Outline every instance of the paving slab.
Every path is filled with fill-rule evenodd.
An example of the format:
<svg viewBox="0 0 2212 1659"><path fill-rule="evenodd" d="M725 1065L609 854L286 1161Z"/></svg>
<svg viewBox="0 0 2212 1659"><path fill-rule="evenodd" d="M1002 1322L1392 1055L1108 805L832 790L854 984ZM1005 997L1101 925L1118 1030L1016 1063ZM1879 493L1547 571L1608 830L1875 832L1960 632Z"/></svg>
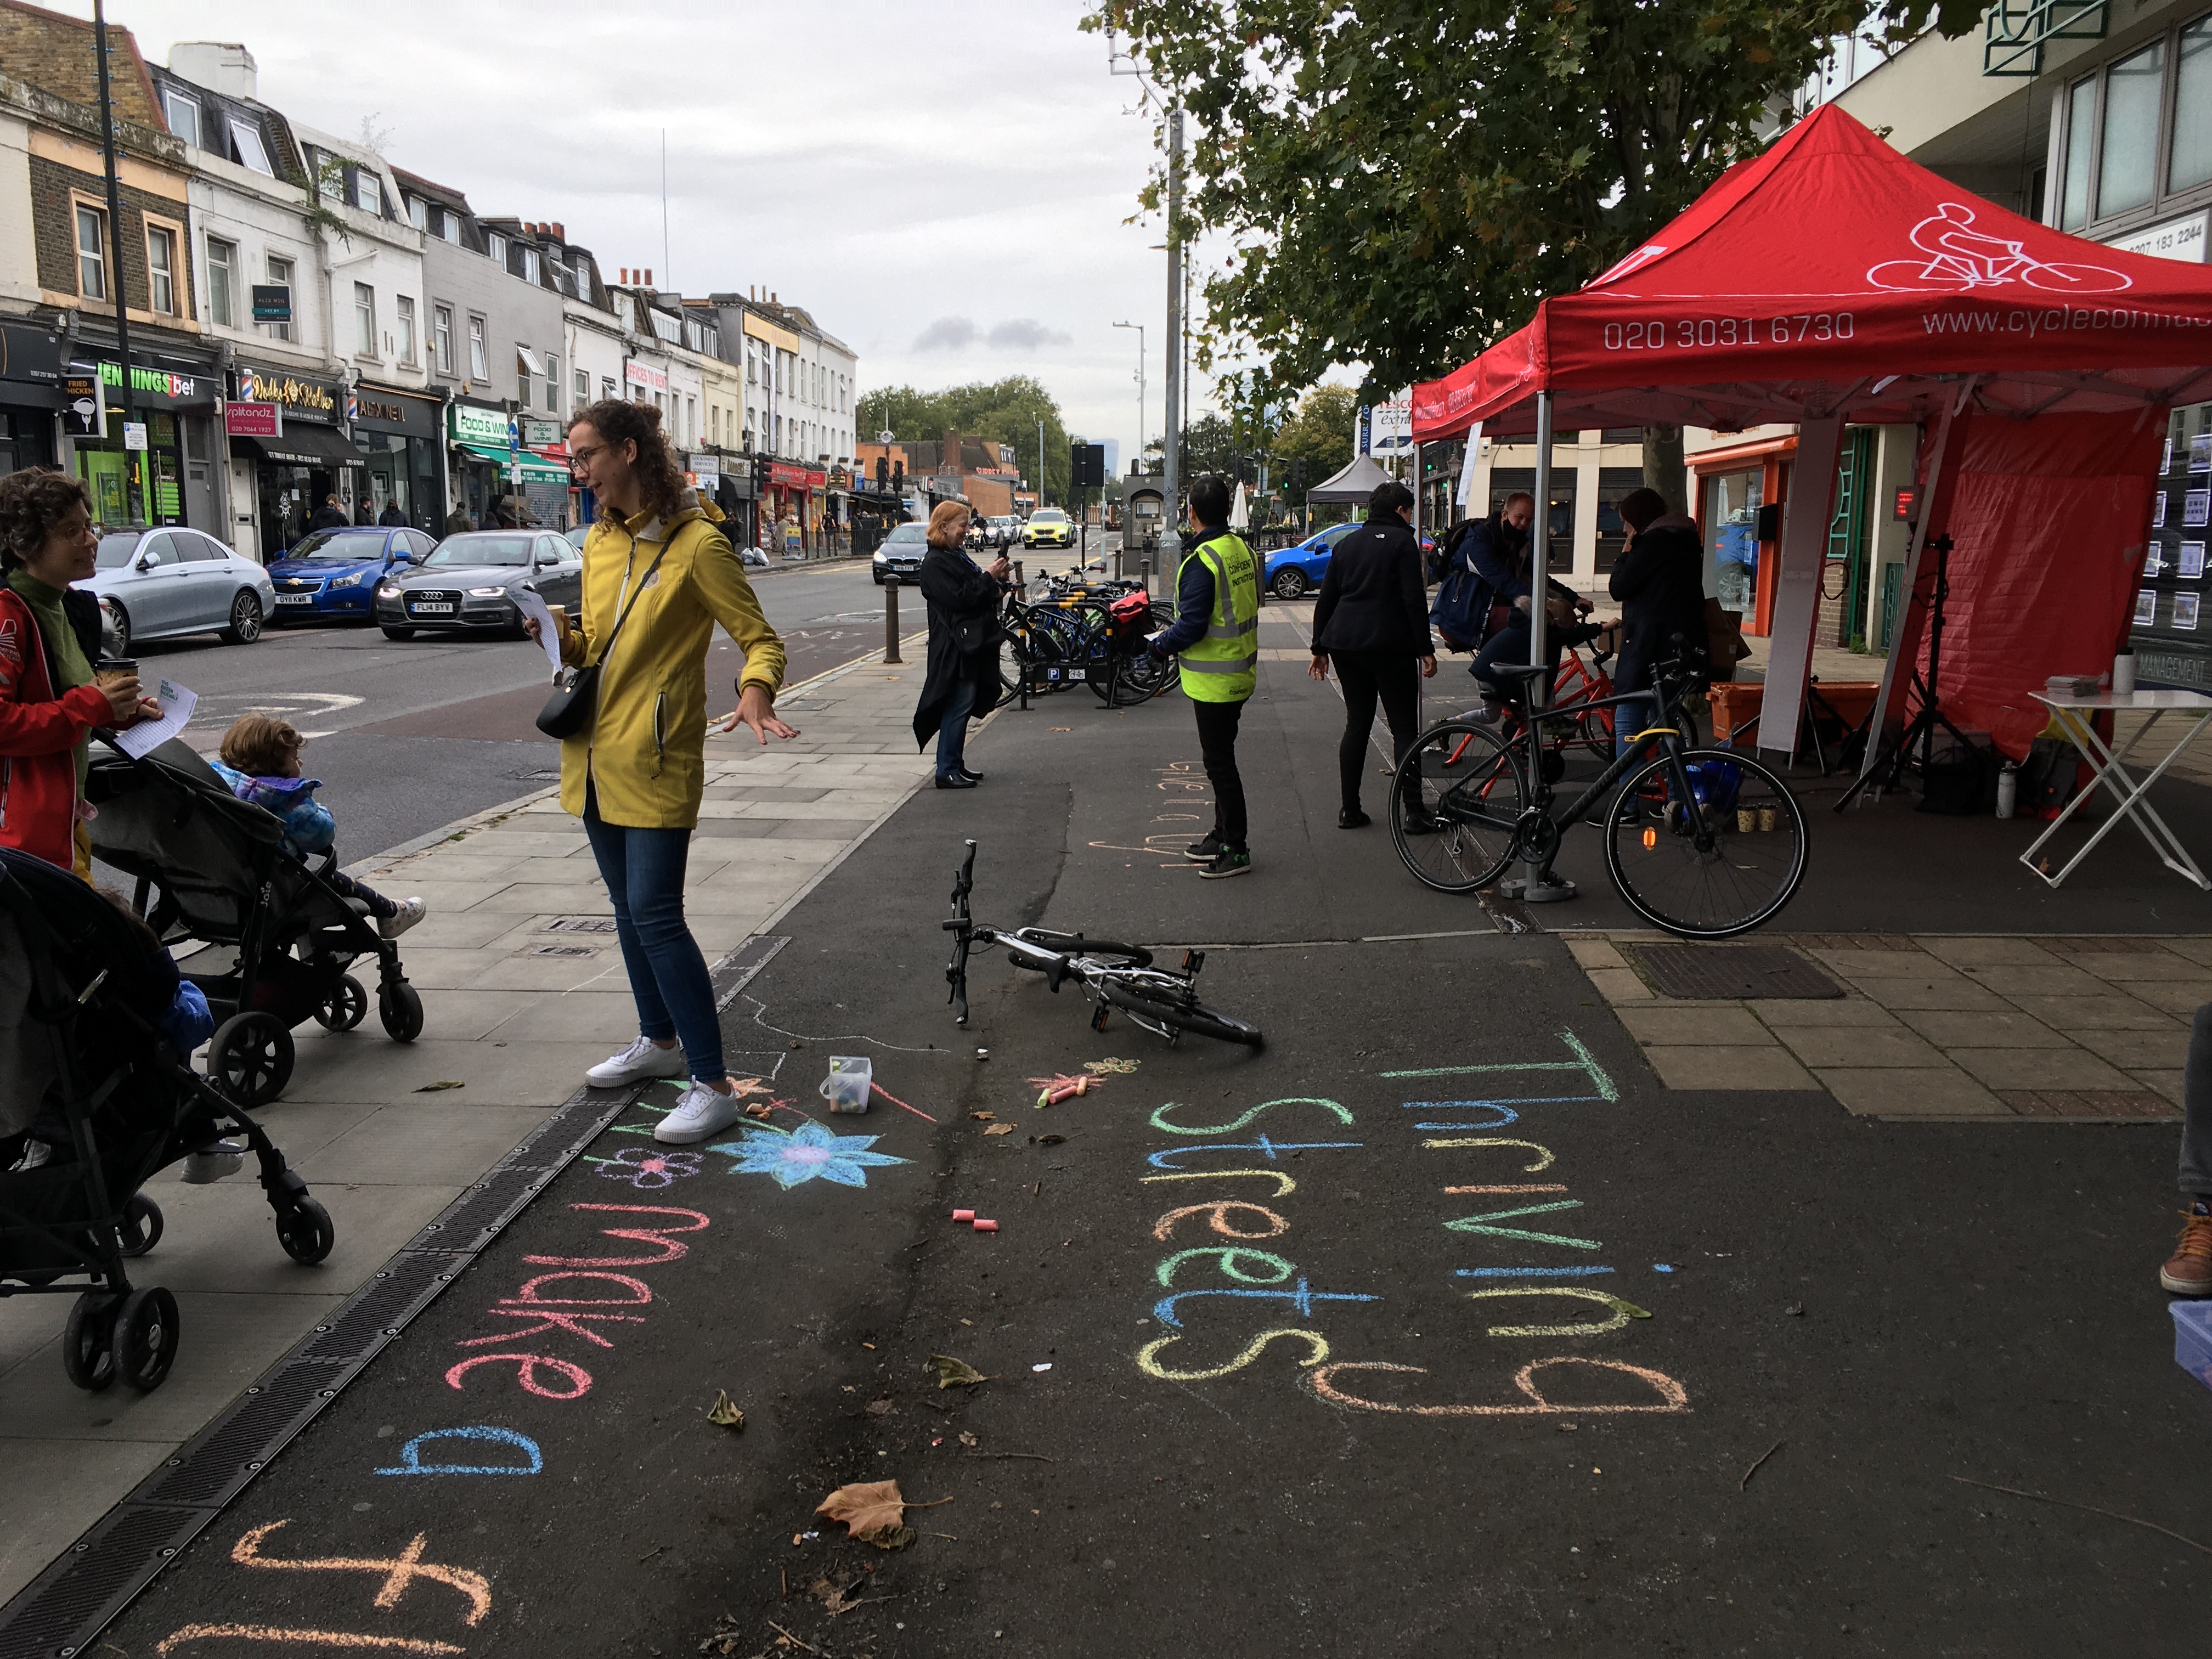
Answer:
<svg viewBox="0 0 2212 1659"><path fill-rule="evenodd" d="M1784 1027L1777 1034L1802 1062L1815 1068L1832 1066L1930 1066L1942 1064L1942 1054L1914 1032L1900 1029L1868 1026Z"/></svg>
<svg viewBox="0 0 2212 1659"><path fill-rule="evenodd" d="M1662 1007L1623 1007L1619 1016L1628 1030L1648 1048L1656 1046L1771 1045L1772 1039L1758 1020L1739 1004L1720 1004L1686 1007L1671 1003Z"/></svg>
<svg viewBox="0 0 2212 1659"><path fill-rule="evenodd" d="M1969 1048L2045 1048L2070 1047L2069 1037L2036 1020L2020 1013L1915 1009L1905 1011L1899 1018L1935 1047L1947 1051Z"/></svg>
<svg viewBox="0 0 2212 1659"><path fill-rule="evenodd" d="M2086 1050L2070 1047L2063 1048L1957 1048L1950 1055L1953 1062L1992 1090L2012 1088L2087 1091L2127 1089L2130 1081L2124 1073Z"/></svg>
<svg viewBox="0 0 2212 1659"><path fill-rule="evenodd" d="M1771 1043L1761 1046L1673 1046L1645 1048L1644 1055L1668 1089L1685 1091L1781 1091L1818 1090L1821 1085L1781 1047Z"/></svg>
<svg viewBox="0 0 2212 1659"><path fill-rule="evenodd" d="M2008 1000L2020 1010L2054 1028L2066 1030L2097 1029L2108 1030L2164 1030L2183 1027L2183 1021L2135 996L2106 994L2089 996L2016 995Z"/></svg>
<svg viewBox="0 0 2212 1659"><path fill-rule="evenodd" d="M1856 1115L1893 1118L1981 1116L2010 1118L2010 1109L1984 1086L1956 1068L1948 1065L1932 1067L1825 1067L1817 1073L1820 1085L1847 1110Z"/></svg>

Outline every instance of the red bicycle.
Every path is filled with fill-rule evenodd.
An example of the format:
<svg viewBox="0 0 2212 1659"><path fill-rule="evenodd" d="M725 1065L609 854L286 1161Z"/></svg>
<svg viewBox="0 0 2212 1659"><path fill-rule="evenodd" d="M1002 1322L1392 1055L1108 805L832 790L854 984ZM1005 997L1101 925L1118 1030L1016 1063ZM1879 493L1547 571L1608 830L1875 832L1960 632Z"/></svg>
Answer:
<svg viewBox="0 0 2212 1659"><path fill-rule="evenodd" d="M1612 697L1614 687L1605 667L1612 653L1592 649L1590 660L1585 664L1581 649L1571 644L1565 652L1544 715L1541 748L1548 755L1563 757L1565 750L1577 742L1600 760L1611 761L1613 754L1613 708L1586 706ZM1521 715L1510 706L1501 717L1499 736L1510 741L1522 724ZM1463 737L1444 762L1447 769L1458 766L1471 739ZM1547 770L1556 770L1561 763L1553 761Z"/></svg>

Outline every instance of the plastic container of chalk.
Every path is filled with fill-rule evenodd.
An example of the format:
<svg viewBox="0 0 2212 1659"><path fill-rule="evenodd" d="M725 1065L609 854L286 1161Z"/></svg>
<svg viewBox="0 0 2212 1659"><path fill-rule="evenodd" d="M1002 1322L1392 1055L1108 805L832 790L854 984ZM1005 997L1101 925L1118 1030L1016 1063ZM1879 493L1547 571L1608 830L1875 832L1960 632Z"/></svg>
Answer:
<svg viewBox="0 0 2212 1659"><path fill-rule="evenodd" d="M2177 1300L2169 1304L2175 1331L2175 1363L2209 1388L2212 1388L2212 1302Z"/></svg>

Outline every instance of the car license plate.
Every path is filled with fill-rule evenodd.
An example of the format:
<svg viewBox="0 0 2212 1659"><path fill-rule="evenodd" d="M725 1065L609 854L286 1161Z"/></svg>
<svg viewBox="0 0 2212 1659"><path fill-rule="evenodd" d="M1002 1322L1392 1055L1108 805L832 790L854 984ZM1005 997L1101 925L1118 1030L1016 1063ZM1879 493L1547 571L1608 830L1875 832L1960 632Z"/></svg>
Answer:
<svg viewBox="0 0 2212 1659"><path fill-rule="evenodd" d="M312 594L302 593L299 594L277 594L276 598L277 605L312 605L315 596Z"/></svg>
<svg viewBox="0 0 2212 1659"><path fill-rule="evenodd" d="M416 602L410 605L408 609L410 615L450 615L455 611L455 605L448 602Z"/></svg>

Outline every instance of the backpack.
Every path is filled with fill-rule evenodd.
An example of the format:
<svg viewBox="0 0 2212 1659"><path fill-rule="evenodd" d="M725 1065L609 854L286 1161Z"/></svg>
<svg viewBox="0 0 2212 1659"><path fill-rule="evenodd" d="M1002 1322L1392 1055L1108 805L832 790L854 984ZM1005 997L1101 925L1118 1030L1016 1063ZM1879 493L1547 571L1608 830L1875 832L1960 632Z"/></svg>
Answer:
<svg viewBox="0 0 2212 1659"><path fill-rule="evenodd" d="M1430 613L1430 622L1450 651L1470 651L1484 638L1488 618L1488 586L1461 555L1462 545L1476 521L1468 520L1456 528L1440 556L1443 562L1438 590Z"/></svg>

